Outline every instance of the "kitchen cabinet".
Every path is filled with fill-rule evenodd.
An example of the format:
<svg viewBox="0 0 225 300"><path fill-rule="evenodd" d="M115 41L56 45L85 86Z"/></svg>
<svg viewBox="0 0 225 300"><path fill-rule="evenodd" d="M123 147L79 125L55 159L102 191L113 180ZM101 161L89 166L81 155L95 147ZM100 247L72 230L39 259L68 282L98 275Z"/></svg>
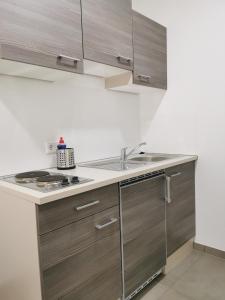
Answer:
<svg viewBox="0 0 225 300"><path fill-rule="evenodd" d="M133 68L133 56L132 33L132 11L131 0L115 0L111 1L105 0L82 0L82 14L83 36L84 58L90 60L101 63L125 69L132 70Z"/></svg>
<svg viewBox="0 0 225 300"><path fill-rule="evenodd" d="M0 58L20 62L36 65L73 72L82 73L83 69L82 33L81 26L81 13L80 0L60 0L56 1L52 0L42 0L38 1L32 0L0 0L0 22L1 26L0 35Z"/></svg>
<svg viewBox="0 0 225 300"><path fill-rule="evenodd" d="M140 85L148 86L163 89L167 89L167 31L165 27L159 24L137 12L133 11L133 36L134 58L134 66L133 83Z"/></svg>
<svg viewBox="0 0 225 300"><path fill-rule="evenodd" d="M186 164L180 165L167 169L166 170L166 182L167 180L166 189L166 197L167 201L166 208L166 217L167 239L167 256L169 256L179 248L186 242L195 236L195 162L191 162Z"/></svg>
<svg viewBox="0 0 225 300"><path fill-rule="evenodd" d="M118 184L108 186L54 202L40 206L37 213L39 226L39 242L40 264L42 279L42 284L43 296L45 300L97 300L101 299L114 300L122 299L122 281L121 258L120 229L119 202ZM49 225L43 227L46 222Z"/></svg>
<svg viewBox="0 0 225 300"><path fill-rule="evenodd" d="M3 272L1 278L1 299L20 300L117 300L130 299L155 278L163 272L167 257L173 253L195 235L195 161L148 173L96 189L99 183L87 187L93 190L59 199L72 191L71 188L60 191L43 194L44 204L40 203L39 194L23 187L12 194L9 181L5 187L1 180L1 193L0 210L2 226L0 227L3 247L0 252L0 260ZM4 285L6 278L10 284ZM169 162L165 162L164 166L168 166Z"/></svg>
<svg viewBox="0 0 225 300"><path fill-rule="evenodd" d="M62 78L74 75L69 73L79 73L106 77L106 87L117 90L139 92L140 87L153 87L163 89L167 89L167 61L166 28L146 17L132 10L131 0L116 0L112 1L104 0L61 0L57 1L49 0L23 0L19 1L13 0L0 0L0 67L3 74L27 77L53 81ZM59 70L68 72L56 72Z"/></svg>
<svg viewBox="0 0 225 300"><path fill-rule="evenodd" d="M121 187L122 226L123 254L124 278L124 293L125 298L133 295L153 279L156 274L166 265L166 243L165 220L164 178L164 174L155 174L143 176L140 179L122 182Z"/></svg>

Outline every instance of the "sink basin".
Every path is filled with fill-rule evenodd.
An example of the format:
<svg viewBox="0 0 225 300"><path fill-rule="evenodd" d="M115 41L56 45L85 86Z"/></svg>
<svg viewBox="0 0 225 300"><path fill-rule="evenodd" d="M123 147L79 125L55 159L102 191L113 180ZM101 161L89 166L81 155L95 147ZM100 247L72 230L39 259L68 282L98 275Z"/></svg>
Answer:
<svg viewBox="0 0 225 300"><path fill-rule="evenodd" d="M140 156L136 157L129 159L130 161L143 162L149 163L152 162L159 162L164 160L169 159L169 157L161 156Z"/></svg>
<svg viewBox="0 0 225 300"><path fill-rule="evenodd" d="M84 167L95 168L99 169L103 169L115 171L121 171L134 169L142 166L146 164L144 162L142 163L137 161L137 162L132 161L122 162L118 159L107 159L109 160L104 160L96 162L84 163L79 165L79 166Z"/></svg>
<svg viewBox="0 0 225 300"><path fill-rule="evenodd" d="M125 162L120 161L120 159L118 158L107 159L79 164L79 166L84 167L109 170L116 171L118 171L129 170L144 166L169 159L176 157L178 155L166 154L146 153L144 154L143 154L132 157Z"/></svg>

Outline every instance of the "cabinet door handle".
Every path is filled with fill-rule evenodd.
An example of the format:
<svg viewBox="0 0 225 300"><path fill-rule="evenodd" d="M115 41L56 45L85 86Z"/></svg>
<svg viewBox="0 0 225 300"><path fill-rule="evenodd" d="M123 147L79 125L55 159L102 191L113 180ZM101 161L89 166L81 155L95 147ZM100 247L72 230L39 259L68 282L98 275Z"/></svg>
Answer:
<svg viewBox="0 0 225 300"><path fill-rule="evenodd" d="M150 79L153 77L149 75L149 76L144 75L140 74L138 75L137 76L140 82L149 83L150 83Z"/></svg>
<svg viewBox="0 0 225 300"><path fill-rule="evenodd" d="M179 172L169 175L166 176L166 187L165 198L168 204L170 204L172 202L171 191L171 182L172 178L174 178L181 175L182 173L180 172Z"/></svg>
<svg viewBox="0 0 225 300"><path fill-rule="evenodd" d="M100 201L98 200L93 202L92 202L82 206L75 207L76 212L77 211L80 211L87 208L94 206L100 203Z"/></svg>
<svg viewBox="0 0 225 300"><path fill-rule="evenodd" d="M61 65L65 65L64 66L76 68L79 61L80 63L81 61L81 60L77 58L72 57L60 54L57 58L57 63Z"/></svg>
<svg viewBox="0 0 225 300"><path fill-rule="evenodd" d="M183 173L180 172L179 172L169 175L172 179L173 178L181 175Z"/></svg>
<svg viewBox="0 0 225 300"><path fill-rule="evenodd" d="M132 61L132 59L127 57L122 56L118 56L116 57L119 63L121 64L130 66Z"/></svg>
<svg viewBox="0 0 225 300"><path fill-rule="evenodd" d="M96 225L95 228L99 230L101 230L117 222L119 220L116 218L111 218L111 220L109 222L102 225Z"/></svg>

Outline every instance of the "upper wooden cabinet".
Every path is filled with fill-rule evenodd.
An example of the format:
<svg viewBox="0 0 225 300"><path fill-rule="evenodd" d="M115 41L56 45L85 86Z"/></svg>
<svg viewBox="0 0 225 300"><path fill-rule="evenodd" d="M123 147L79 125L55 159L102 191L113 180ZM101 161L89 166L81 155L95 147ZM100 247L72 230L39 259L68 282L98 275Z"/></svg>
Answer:
<svg viewBox="0 0 225 300"><path fill-rule="evenodd" d="M100 76L107 78L106 88L135 92L144 86L167 89L167 55L166 28L146 17L132 10L131 0L48 0L19 0L0 0L0 72L3 74L21 76L54 81L70 73L82 73ZM62 70L67 72L51 72L46 68ZM30 64L31 69L25 64Z"/></svg>
<svg viewBox="0 0 225 300"><path fill-rule="evenodd" d="M74 72L81 73L83 68L82 34L81 25L81 13L80 0L25 0L0 0L0 58L5 59L12 60L42 66Z"/></svg>
<svg viewBox="0 0 225 300"><path fill-rule="evenodd" d="M111 1L107 0L82 0L82 12L83 36L84 58L105 64L131 70L133 69L133 56L132 33L132 11L131 0L115 0Z"/></svg>
<svg viewBox="0 0 225 300"><path fill-rule="evenodd" d="M156 88L167 89L167 32L165 27L138 13L133 10L133 36L134 58L134 75L133 82L137 84L154 87Z"/></svg>

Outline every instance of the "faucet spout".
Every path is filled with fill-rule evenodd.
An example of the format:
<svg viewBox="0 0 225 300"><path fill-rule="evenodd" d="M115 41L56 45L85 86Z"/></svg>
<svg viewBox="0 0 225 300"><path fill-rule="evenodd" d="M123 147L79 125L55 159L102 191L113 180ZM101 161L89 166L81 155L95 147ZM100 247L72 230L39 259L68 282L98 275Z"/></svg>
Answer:
<svg viewBox="0 0 225 300"><path fill-rule="evenodd" d="M126 161L127 157L126 150L127 152L127 147L125 147L121 149L121 152L120 159L122 162Z"/></svg>
<svg viewBox="0 0 225 300"><path fill-rule="evenodd" d="M143 142L139 144L128 153L127 152L127 147L121 149L121 153L120 160L123 162L125 162L128 158L130 156L136 152L141 146L147 145L147 143L145 142Z"/></svg>

